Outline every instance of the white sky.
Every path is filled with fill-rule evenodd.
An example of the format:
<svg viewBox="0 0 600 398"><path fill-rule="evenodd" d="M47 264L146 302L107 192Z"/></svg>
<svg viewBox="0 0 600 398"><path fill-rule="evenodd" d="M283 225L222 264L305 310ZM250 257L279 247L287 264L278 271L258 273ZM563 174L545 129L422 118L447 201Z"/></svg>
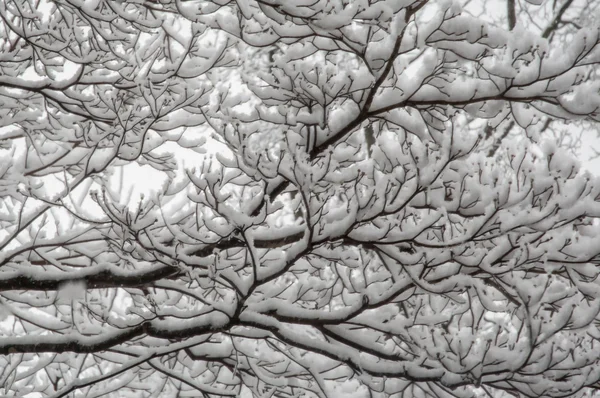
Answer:
<svg viewBox="0 0 600 398"><path fill-rule="evenodd" d="M115 184L122 184L124 188L123 196L128 196L127 192L131 192L129 203L136 203L142 194L147 197L161 188L168 178L165 173L158 171L147 165L141 166L134 162L124 166L122 177L124 181L120 182L121 176L118 172L110 179ZM178 176L183 177L183 168L196 167L201 164L207 155L202 155L190 150L184 149L171 142L166 142L158 152L169 151L173 153L178 164ZM585 168L596 175L600 174L600 159L589 160L594 153L592 147L600 148L600 140L594 131L584 132L583 145L580 160ZM205 146L209 154L221 149L219 145L209 140ZM40 79L31 68L22 77L33 81ZM196 129L188 129L189 134L199 134L206 128L202 126ZM75 67L67 68L63 74L66 78L71 75ZM487 5L493 8L497 7L503 12L505 7L499 7L490 1ZM30 398L41 396L41 394L30 394L26 396ZM9 130L0 128L0 135ZM358 395L359 391L354 391L354 395ZM343 392L349 396L353 396L348 392Z"/></svg>

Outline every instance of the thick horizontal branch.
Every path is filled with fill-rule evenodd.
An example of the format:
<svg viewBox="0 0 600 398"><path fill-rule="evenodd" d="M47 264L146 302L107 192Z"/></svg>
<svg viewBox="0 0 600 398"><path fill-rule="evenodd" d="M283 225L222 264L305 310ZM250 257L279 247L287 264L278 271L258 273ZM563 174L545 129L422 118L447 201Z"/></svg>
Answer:
<svg viewBox="0 0 600 398"><path fill-rule="evenodd" d="M68 272L45 271L35 272L9 271L0 273L0 291L28 290L39 291L54 291L69 283L83 283L87 289L110 288L130 288L147 286L159 280L167 278L175 278L182 272L179 268L165 265L150 269L141 271L127 272L113 266L101 266L88 268L80 271ZM274 239L255 239L254 246L259 249L272 249L295 243L301 240L304 232L299 232ZM213 254L213 250L222 250L245 247L247 243L237 238L231 238L222 240L214 244L209 245L193 253L192 256L205 257Z"/></svg>
<svg viewBox="0 0 600 398"><path fill-rule="evenodd" d="M41 272L37 273L11 272L0 273L0 291L28 290L47 291L54 291L69 283L83 283L87 289L126 287L139 287L144 286L161 279L172 277L176 277L182 270L169 266L160 266L146 271L129 273L115 269L117 267L95 267L79 272Z"/></svg>
<svg viewBox="0 0 600 398"><path fill-rule="evenodd" d="M15 337L0 337L0 355L6 355L16 353L42 353L47 352L60 353L64 352L85 353L92 353L104 351L121 344L129 342L136 338L144 335L161 339L174 339L181 340L206 334L212 332L222 332L231 327L229 320L223 315L219 316L209 312L208 315L199 318L187 324L182 322L178 325L168 321L156 320L148 321L136 326L122 330L106 331L99 335L87 336L76 334L60 335L56 334L39 336L33 335L27 335Z"/></svg>
<svg viewBox="0 0 600 398"><path fill-rule="evenodd" d="M304 230L290 235L275 239L254 239L254 245L256 249L268 249L277 248L300 241L304 235ZM224 250L234 248L239 248L247 246L243 240L231 236L230 238L222 240L216 243L208 245L205 247L192 253L193 256L205 257L212 254L214 250Z"/></svg>
<svg viewBox="0 0 600 398"><path fill-rule="evenodd" d="M136 337L141 336L144 332L144 324L115 333L106 333L101 336L93 336L89 337L69 335L48 335L40 336L30 335L15 337L10 337L0 338L0 355L4 355L16 353L35 353L52 352L59 353L63 352L90 353L104 351L117 345L125 343Z"/></svg>

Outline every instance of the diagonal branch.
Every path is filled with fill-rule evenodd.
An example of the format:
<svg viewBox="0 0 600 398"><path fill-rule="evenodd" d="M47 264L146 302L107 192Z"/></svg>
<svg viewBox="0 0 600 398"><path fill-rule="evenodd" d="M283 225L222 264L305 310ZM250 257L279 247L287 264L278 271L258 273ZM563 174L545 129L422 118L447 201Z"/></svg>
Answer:
<svg viewBox="0 0 600 398"><path fill-rule="evenodd" d="M544 31L543 30L542 37L545 38L549 38L552 33L557 29L559 24L562 20L562 17L573 2L573 0L567 0L561 7L554 18Z"/></svg>

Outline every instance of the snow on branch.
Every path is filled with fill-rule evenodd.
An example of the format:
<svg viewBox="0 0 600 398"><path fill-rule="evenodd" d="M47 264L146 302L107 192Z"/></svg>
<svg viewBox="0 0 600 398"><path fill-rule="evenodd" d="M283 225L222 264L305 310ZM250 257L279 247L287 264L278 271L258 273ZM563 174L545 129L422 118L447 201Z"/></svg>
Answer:
<svg viewBox="0 0 600 398"><path fill-rule="evenodd" d="M534 397L581 397L599 385L597 345L600 314L600 181L562 144L580 128L600 122L599 31L580 1L508 3L509 30L486 3L465 1L389 0L85 1L19 0L0 4L0 383L5 394L23 396L234 396L279 397L396 396L473 397L503 394Z"/></svg>

